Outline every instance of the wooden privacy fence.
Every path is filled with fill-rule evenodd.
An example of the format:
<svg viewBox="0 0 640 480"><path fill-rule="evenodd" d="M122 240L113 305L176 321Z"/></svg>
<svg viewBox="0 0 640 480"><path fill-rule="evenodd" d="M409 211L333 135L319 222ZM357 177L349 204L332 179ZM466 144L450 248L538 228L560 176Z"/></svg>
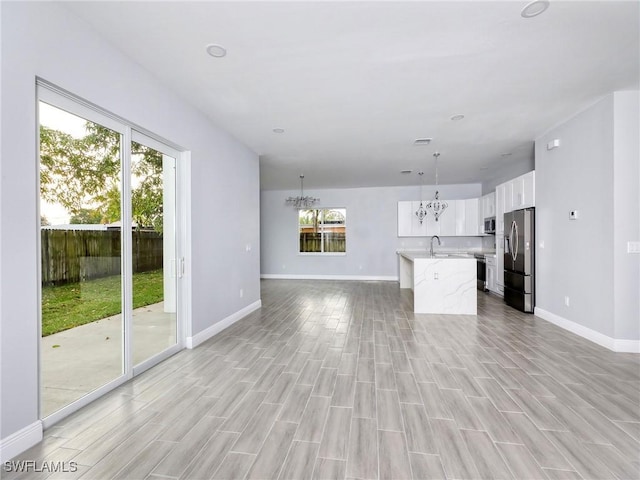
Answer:
<svg viewBox="0 0 640 480"><path fill-rule="evenodd" d="M42 284L49 285L71 283L120 274L121 270L121 236L119 230L63 230L41 229L41 240ZM153 231L132 231L133 241L132 247L133 259L133 273L162 269L163 264L163 242L162 235Z"/></svg>
<svg viewBox="0 0 640 480"><path fill-rule="evenodd" d="M344 233L324 233L300 232L300 252L322 252L321 247L322 235L324 235L324 252L345 252L346 239Z"/></svg>

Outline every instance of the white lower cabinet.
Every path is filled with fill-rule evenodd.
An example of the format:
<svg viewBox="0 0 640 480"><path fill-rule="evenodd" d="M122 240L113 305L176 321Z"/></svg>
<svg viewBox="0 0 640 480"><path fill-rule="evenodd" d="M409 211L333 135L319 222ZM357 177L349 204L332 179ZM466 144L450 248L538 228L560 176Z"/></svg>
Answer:
<svg viewBox="0 0 640 480"><path fill-rule="evenodd" d="M496 286L495 293L502 295L504 294L504 235L496 235L496 274L495 279Z"/></svg>
<svg viewBox="0 0 640 480"><path fill-rule="evenodd" d="M497 293L496 275L497 271L496 258L492 256L487 255L485 258L486 264L486 279L487 289L492 292Z"/></svg>

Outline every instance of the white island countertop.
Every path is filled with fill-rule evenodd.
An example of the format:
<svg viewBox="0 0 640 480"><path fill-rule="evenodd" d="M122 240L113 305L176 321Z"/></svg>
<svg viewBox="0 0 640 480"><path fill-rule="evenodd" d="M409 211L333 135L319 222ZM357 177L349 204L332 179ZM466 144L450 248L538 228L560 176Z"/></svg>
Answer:
<svg viewBox="0 0 640 480"><path fill-rule="evenodd" d="M477 314L476 261L474 257L470 255L451 253L436 253L433 257L427 252L412 251L398 252L400 263L400 288L412 288L414 295L414 313L450 314Z"/></svg>

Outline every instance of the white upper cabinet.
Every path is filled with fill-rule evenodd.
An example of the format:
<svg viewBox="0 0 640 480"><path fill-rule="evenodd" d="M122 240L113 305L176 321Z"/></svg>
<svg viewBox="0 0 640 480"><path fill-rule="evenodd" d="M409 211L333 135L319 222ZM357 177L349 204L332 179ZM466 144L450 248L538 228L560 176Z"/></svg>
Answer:
<svg viewBox="0 0 640 480"><path fill-rule="evenodd" d="M513 210L535 206L535 170L516 178L512 180L513 186Z"/></svg>
<svg viewBox="0 0 640 480"><path fill-rule="evenodd" d="M478 210L479 202L479 198L474 198L465 200L465 235L470 236L476 236L481 234L479 226L478 215L479 211Z"/></svg>
<svg viewBox="0 0 640 480"><path fill-rule="evenodd" d="M421 201L411 201L412 227L412 236L428 236L427 226L428 222L428 216L424 218L421 223L419 219L415 212L419 209ZM427 202L422 202L424 207Z"/></svg>
<svg viewBox="0 0 640 480"><path fill-rule="evenodd" d="M492 193L487 194L482 197L483 217L484 218L494 217L496 215L495 204L496 195L495 192L490 192Z"/></svg>
<svg viewBox="0 0 640 480"><path fill-rule="evenodd" d="M496 189L496 203L497 233L504 233L504 227L502 217L503 214L511 211L535 206L535 170L497 186ZM503 201L501 203L501 197L503 197Z"/></svg>
<svg viewBox="0 0 640 480"><path fill-rule="evenodd" d="M430 237L436 235L441 235L441 224L440 220L436 221L434 216L430 212L423 222L426 226L426 236Z"/></svg>
<svg viewBox="0 0 640 480"><path fill-rule="evenodd" d="M442 213L438 220L439 228L440 233L437 235L448 236L453 236L457 235L456 230L456 223L457 217L456 213L457 207L457 200L447 200L448 207Z"/></svg>
<svg viewBox="0 0 640 480"><path fill-rule="evenodd" d="M466 231L465 212L465 200L455 200L456 209L455 224L455 235L460 236L464 236Z"/></svg>
<svg viewBox="0 0 640 480"><path fill-rule="evenodd" d="M413 203L409 201L399 201L398 204L398 216L397 220L398 224L398 237L408 237L412 236L412 223L414 214L411 209Z"/></svg>
<svg viewBox="0 0 640 480"><path fill-rule="evenodd" d="M415 213L420 205L420 201L398 201L398 237L429 237L434 235L443 236L479 236L484 234L484 218L495 215L495 195L492 193L484 197L461 200L445 200L448 205L436 222L432 214L428 213L421 224Z"/></svg>
<svg viewBox="0 0 640 480"><path fill-rule="evenodd" d="M419 209L420 201L400 201L398 204L398 237L427 236L427 216L421 224L415 212Z"/></svg>
<svg viewBox="0 0 640 480"><path fill-rule="evenodd" d="M504 220L503 216L505 212L505 197L506 185L502 184L496 187L496 209L495 207L496 215L496 235L503 234L504 230L504 226L503 224Z"/></svg>
<svg viewBox="0 0 640 480"><path fill-rule="evenodd" d="M504 213L513 211L513 180L505 183L504 209Z"/></svg>

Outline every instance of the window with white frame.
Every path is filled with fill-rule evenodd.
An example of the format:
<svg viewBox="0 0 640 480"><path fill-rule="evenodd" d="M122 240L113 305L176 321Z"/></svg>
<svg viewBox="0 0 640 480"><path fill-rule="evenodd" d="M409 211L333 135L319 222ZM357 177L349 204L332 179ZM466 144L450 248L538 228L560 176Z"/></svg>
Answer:
<svg viewBox="0 0 640 480"><path fill-rule="evenodd" d="M326 209L300 209L298 217L299 221L298 236L299 234L299 253L346 253L346 209L342 208L328 208Z"/></svg>

